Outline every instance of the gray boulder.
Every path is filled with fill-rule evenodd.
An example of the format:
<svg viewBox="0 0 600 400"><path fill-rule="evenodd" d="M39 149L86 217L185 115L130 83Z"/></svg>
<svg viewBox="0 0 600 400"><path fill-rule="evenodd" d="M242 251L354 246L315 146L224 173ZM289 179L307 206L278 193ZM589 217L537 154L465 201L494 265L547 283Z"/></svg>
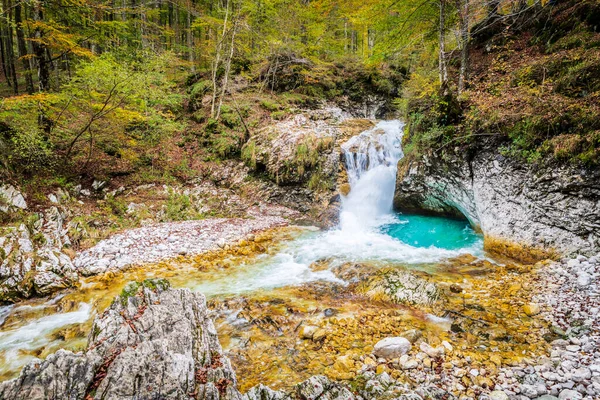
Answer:
<svg viewBox="0 0 600 400"><path fill-rule="evenodd" d="M465 217L475 227L482 231L489 249L515 257L534 252L567 254L572 253L593 253L600 245L600 214L590 210L598 210L600 194L600 173L597 169L587 171L571 166L548 166L530 165L502 156L495 147L474 152L431 154L415 159L406 158L400 162L394 202L396 209ZM540 253L538 259L545 255Z"/></svg>
<svg viewBox="0 0 600 400"><path fill-rule="evenodd" d="M78 279L78 275L70 257L66 254L64 248L71 244L67 233L68 229L65 223L65 216L57 207L52 207L43 214L34 214L35 219L27 225L23 224L11 230L0 238L0 301L7 302L13 302L36 295L47 295L55 291L72 286Z"/></svg>
<svg viewBox="0 0 600 400"><path fill-rule="evenodd" d="M86 352L76 354L61 350L44 361L33 362L23 369L18 378L0 384L0 399L23 400L50 399L154 399L158 398L179 399L241 399L234 372L228 359L223 355L213 323L209 317L204 296L185 289L169 290L167 281L153 280L130 284L105 312L96 318L91 331Z"/></svg>

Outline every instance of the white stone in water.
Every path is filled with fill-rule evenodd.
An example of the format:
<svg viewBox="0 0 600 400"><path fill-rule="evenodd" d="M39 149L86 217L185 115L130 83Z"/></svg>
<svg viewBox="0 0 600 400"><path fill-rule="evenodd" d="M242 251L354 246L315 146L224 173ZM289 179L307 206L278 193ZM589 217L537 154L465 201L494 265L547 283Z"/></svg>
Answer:
<svg viewBox="0 0 600 400"><path fill-rule="evenodd" d="M390 337L382 340L377 343L374 347L374 354L378 357L389 359L398 358L403 355L409 352L412 346L408 339L401 337Z"/></svg>
<svg viewBox="0 0 600 400"><path fill-rule="evenodd" d="M427 354L428 356L432 358L436 358L441 356L445 354L445 349L443 346L439 346L435 348L428 344L424 342L420 344L420 350Z"/></svg>
<svg viewBox="0 0 600 400"><path fill-rule="evenodd" d="M442 341L442 345L447 351L452 352L453 348L451 344L450 343L446 341Z"/></svg>
<svg viewBox="0 0 600 400"><path fill-rule="evenodd" d="M454 369L453 374L454 376L460 378L466 375L466 370L458 368L460 369Z"/></svg>

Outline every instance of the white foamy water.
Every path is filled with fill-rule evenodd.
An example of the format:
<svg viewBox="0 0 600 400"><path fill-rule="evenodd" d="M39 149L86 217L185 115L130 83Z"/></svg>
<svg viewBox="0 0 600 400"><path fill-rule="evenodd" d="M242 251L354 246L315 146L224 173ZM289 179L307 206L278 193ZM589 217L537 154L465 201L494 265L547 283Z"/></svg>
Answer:
<svg viewBox="0 0 600 400"><path fill-rule="evenodd" d="M54 314L35 319L25 324L12 329L8 328L0 332L0 351L2 354L2 361L0 371L5 370L24 365L32 356L27 357L21 354L24 351L38 349L48 345L52 340L48 337L58 329L69 325L83 323L87 321L91 315L91 306L86 303L81 303L76 311ZM20 308L42 308L43 306L34 307L26 306L18 307L13 310L15 313ZM48 305L52 304L51 300Z"/></svg>
<svg viewBox="0 0 600 400"><path fill-rule="evenodd" d="M432 247L426 248L413 247L381 232L381 227L391 222L398 222L392 208L396 182L397 165L402 156L401 141L404 124L397 120L379 122L375 127L352 138L342 146L351 190L342 200L339 227L325 232L310 232L291 242L277 255L263 259L256 265L239 268L224 277L189 286L208 295L234 294L322 280L343 283L330 270L312 272L310 265L318 260L333 259L333 263L377 261L401 264L420 264L431 263L465 253L480 254L482 250L477 247L449 250Z"/></svg>
<svg viewBox="0 0 600 400"><path fill-rule="evenodd" d="M345 231L365 231L380 225L382 218L388 220L391 215L396 179L398 161L402 158L401 141L403 125L399 120L380 122L372 129L352 138L342 146L351 191L347 196L342 198L342 208L340 216L340 230Z"/></svg>

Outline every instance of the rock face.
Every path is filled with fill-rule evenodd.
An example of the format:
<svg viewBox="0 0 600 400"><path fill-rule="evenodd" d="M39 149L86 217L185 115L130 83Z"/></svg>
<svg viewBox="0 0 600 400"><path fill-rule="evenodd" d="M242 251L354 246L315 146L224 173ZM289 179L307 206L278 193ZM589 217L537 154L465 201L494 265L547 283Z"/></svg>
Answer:
<svg viewBox="0 0 600 400"><path fill-rule="evenodd" d="M491 149L478 151L474 156L447 155L441 156L424 156L417 160L405 159L400 162L394 205L399 210L433 213L466 217L472 225L481 229L488 249L518 257L526 253L541 257L554 253L568 254L576 252L591 253L600 246L600 171L588 172L569 167L537 167L508 159Z"/></svg>
<svg viewBox="0 0 600 400"><path fill-rule="evenodd" d="M167 281L146 281L142 284L136 283L130 284L105 312L95 319L88 341L87 352L75 354L67 351L59 351L42 362L34 362L23 369L19 377L0 384L0 399L126 399L168 398L173 399L241 399L236 387L236 377L228 359L223 356L214 325L208 315L204 296L185 289L169 290Z"/></svg>
<svg viewBox="0 0 600 400"><path fill-rule="evenodd" d="M52 207L43 214L36 214L28 225L21 224L16 228L10 229L4 236L0 236L0 301L11 302L36 295L46 295L54 291L71 286L78 278L73 264L70 258L64 251L64 247L70 245L65 222L65 215L56 207Z"/></svg>
<svg viewBox="0 0 600 400"><path fill-rule="evenodd" d="M344 118L340 110L319 110L311 113L299 114L293 117L268 126L258 131L250 138L243 151L245 161L254 169L267 172L270 178L279 184L286 185L304 183L312 176L317 168L324 178L330 178L334 183L338 170L339 154L334 151L336 139L341 133L338 125Z"/></svg>
<svg viewBox="0 0 600 400"><path fill-rule="evenodd" d="M9 184L0 184L0 213L6 213L13 212L19 210L23 210L27 209L27 205L24 196L13 186Z"/></svg>
<svg viewBox="0 0 600 400"><path fill-rule="evenodd" d="M320 217L315 220L327 220L323 225L330 225L329 220L334 222L338 215L339 197L335 188L347 183L341 159L340 145L353 136L374 126L371 120L351 119L351 115L335 107L325 107L320 109L297 114L254 132L242 150L242 158L251 170L266 177L284 190L272 193L270 201L307 213L316 214Z"/></svg>

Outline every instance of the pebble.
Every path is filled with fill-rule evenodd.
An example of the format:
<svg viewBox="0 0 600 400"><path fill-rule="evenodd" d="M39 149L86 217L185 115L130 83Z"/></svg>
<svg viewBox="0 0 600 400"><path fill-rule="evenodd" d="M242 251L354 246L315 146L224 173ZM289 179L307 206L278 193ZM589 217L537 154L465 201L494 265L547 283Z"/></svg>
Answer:
<svg viewBox="0 0 600 400"><path fill-rule="evenodd" d="M583 399L583 395L578 392L574 390L564 389L566 390L561 391L558 397L559 400L579 400Z"/></svg>
<svg viewBox="0 0 600 400"><path fill-rule="evenodd" d="M509 400L509 396L503 391L501 391L495 390L497 391L492 391L489 395L489 399L492 400Z"/></svg>

